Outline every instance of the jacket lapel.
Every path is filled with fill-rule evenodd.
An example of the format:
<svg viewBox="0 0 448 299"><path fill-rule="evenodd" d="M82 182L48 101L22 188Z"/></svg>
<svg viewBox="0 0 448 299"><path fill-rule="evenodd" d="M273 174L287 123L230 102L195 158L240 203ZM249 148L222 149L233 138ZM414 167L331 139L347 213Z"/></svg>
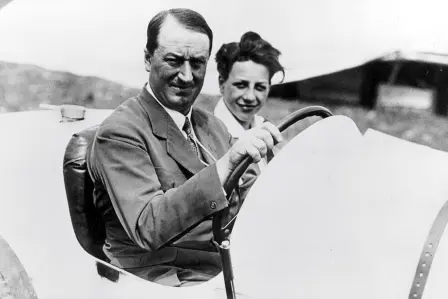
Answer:
<svg viewBox="0 0 448 299"><path fill-rule="evenodd" d="M194 174L198 172L205 167L200 161L196 154L190 145L172 119L170 117L170 121L168 125L167 146L167 153L180 164L189 171Z"/></svg>
<svg viewBox="0 0 448 299"><path fill-rule="evenodd" d="M157 136L166 140L166 152L179 164L193 174L198 172L205 167L200 161L186 139L185 138L170 116L165 110L148 92L145 85L138 97L139 101L147 112L153 133Z"/></svg>
<svg viewBox="0 0 448 299"><path fill-rule="evenodd" d="M213 134L213 130L210 130L210 126L208 116L204 113L197 109L193 107L192 116L192 121L196 136L204 147L210 152L210 154L201 149L203 153L204 158L207 163L211 164L216 161L213 159L218 159L224 155L227 149L219 146L220 142L216 142L218 137ZM209 156L212 154L213 158Z"/></svg>

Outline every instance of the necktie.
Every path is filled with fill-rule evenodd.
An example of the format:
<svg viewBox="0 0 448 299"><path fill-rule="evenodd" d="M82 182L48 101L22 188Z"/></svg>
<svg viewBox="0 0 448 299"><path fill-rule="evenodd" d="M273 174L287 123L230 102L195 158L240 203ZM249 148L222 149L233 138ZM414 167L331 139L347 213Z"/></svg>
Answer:
<svg viewBox="0 0 448 299"><path fill-rule="evenodd" d="M198 157L199 157L199 152L194 138L191 124L188 118L186 116L185 121L185 123L183 127L184 132L187 134L187 140L191 147Z"/></svg>

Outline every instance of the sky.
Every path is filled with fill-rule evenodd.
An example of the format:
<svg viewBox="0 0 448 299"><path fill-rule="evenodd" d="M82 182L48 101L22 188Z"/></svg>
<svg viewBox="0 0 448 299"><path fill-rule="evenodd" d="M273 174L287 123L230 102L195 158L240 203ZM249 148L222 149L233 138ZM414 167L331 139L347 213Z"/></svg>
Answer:
<svg viewBox="0 0 448 299"><path fill-rule="evenodd" d="M160 10L175 7L186 7L196 10L204 16L214 33L214 43L203 92L218 93L216 65L213 56L223 43L238 41L243 33L249 30L257 32L282 52L281 61L286 69L286 82L310 77L354 66L395 50L419 50L442 53L448 53L448 35L444 32L448 25L448 19L444 15L448 7L443 0L340 0L230 0L224 1L202 0L129 0L125 1L105 0L14 0L0 10L0 60L21 63L30 63L51 69L68 71L81 75L93 75L116 81L132 87L141 87L148 77L143 64L143 49L146 42L146 28L149 21Z"/></svg>

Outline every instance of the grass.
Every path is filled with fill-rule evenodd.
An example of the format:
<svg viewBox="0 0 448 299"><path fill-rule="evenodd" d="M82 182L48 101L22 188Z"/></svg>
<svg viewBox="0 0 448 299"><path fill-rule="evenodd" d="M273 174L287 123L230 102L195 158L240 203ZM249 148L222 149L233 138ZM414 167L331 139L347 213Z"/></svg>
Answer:
<svg viewBox="0 0 448 299"><path fill-rule="evenodd" d="M323 106L331 110L334 115L344 115L352 119L356 124L361 132L364 133L369 128L377 130L399 138L434 148L439 150L448 151L448 118L439 117L428 111L415 110L404 108L380 108L370 111L351 104L342 104L332 105L331 103L317 102L289 101L276 98L270 98L260 114L275 123L276 123L292 112L304 107L314 105L318 105ZM312 116L311 118L298 122L285 131L285 137L288 140L320 118Z"/></svg>

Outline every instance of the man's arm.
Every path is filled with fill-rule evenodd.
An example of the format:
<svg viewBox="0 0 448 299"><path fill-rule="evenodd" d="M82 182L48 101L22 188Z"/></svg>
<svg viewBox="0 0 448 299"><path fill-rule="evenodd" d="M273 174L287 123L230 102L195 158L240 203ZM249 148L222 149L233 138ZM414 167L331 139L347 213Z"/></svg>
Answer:
<svg viewBox="0 0 448 299"><path fill-rule="evenodd" d="M274 145L283 141L283 137L276 127L272 123L266 122L259 127L248 130L236 141L225 155L216 162L216 164L218 175L222 184L227 180L230 175L243 159L249 156L255 164L257 163L266 156L267 152L273 149Z"/></svg>
<svg viewBox="0 0 448 299"><path fill-rule="evenodd" d="M180 237L202 221L214 213L227 207L227 203L217 171L215 164L208 166L196 174L180 186L163 191L154 166L149 155L128 129L114 126L101 128L92 148L92 153L95 157L92 167L103 183L106 189L121 223L132 240L142 247L155 251L169 244Z"/></svg>

